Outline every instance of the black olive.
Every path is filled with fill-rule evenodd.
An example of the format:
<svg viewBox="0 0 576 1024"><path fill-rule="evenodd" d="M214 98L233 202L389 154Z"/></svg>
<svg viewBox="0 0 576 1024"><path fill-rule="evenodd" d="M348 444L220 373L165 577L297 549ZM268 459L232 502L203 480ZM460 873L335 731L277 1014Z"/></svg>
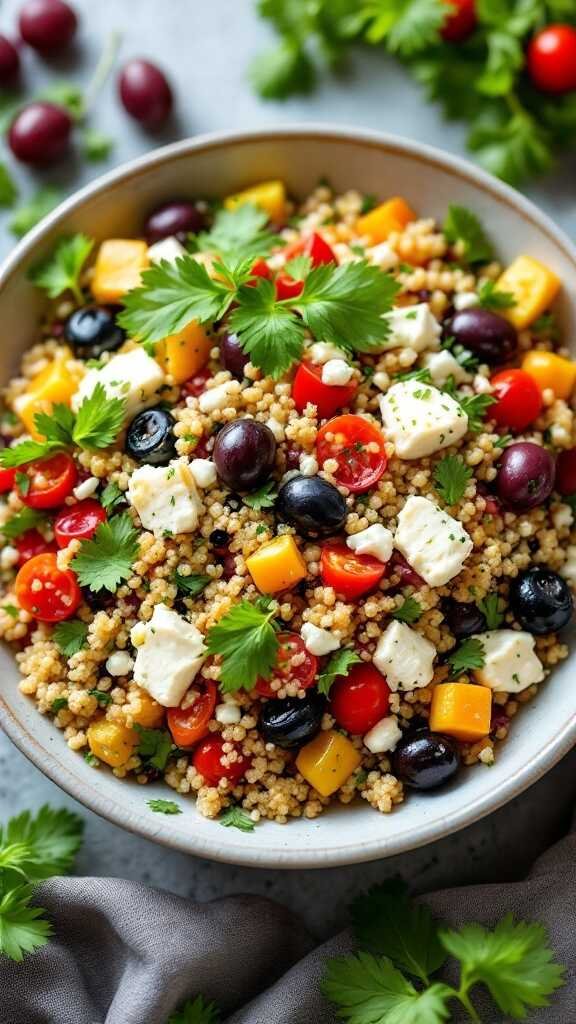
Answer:
<svg viewBox="0 0 576 1024"><path fill-rule="evenodd" d="M131 421L127 430L125 449L128 455L139 463L146 463L152 465L165 465L176 456L175 440L173 432L175 421L172 415L163 408L152 408L141 412Z"/></svg>
<svg viewBox="0 0 576 1024"><path fill-rule="evenodd" d="M334 486L319 476L308 477L296 476L287 481L279 490L275 508L278 519L296 527L302 534L314 537L326 537L338 533L344 526L347 516L347 506L344 498Z"/></svg>
<svg viewBox="0 0 576 1024"><path fill-rule="evenodd" d="M510 602L514 615L523 628L533 634L540 635L558 631L568 624L572 616L573 602L571 591L566 581L553 570L542 567L535 567L520 573L512 583L510 589Z"/></svg>
<svg viewBox="0 0 576 1024"><path fill-rule="evenodd" d="M65 323L64 328L65 339L73 346L76 357L83 359L98 359L104 352L116 350L122 345L125 339L125 331L116 323L116 317L118 310L113 307L92 305L81 308L72 313Z"/></svg>
<svg viewBox="0 0 576 1024"><path fill-rule="evenodd" d="M457 746L452 740L441 735L419 730L400 741L393 756L393 772L406 786L421 790L437 788L450 780L458 771L460 762Z"/></svg>
<svg viewBox="0 0 576 1024"><path fill-rule="evenodd" d="M236 512L240 510L243 506L243 501L240 495L234 492L230 492L224 500L224 505L228 507L232 512Z"/></svg>
<svg viewBox="0 0 576 1024"><path fill-rule="evenodd" d="M311 691L302 698L269 699L263 705L260 713L259 726L263 739L284 749L290 749L301 745L312 739L320 729L326 702L324 697L316 691Z"/></svg>
<svg viewBox="0 0 576 1024"><path fill-rule="evenodd" d="M226 548L230 541L230 535L224 530L220 529L216 529L210 534L209 539L210 543L216 548Z"/></svg>
<svg viewBox="0 0 576 1024"><path fill-rule="evenodd" d="M516 331L512 324L501 315L492 311L480 308L457 311L445 327L445 336L450 336L459 344L471 351L483 362L494 366L509 361L516 353L518 342Z"/></svg>
<svg viewBox="0 0 576 1024"><path fill-rule="evenodd" d="M486 619L477 606L471 603L458 602L451 598L445 598L442 602L442 609L444 617L450 631L456 639L462 639L483 632L486 628Z"/></svg>
<svg viewBox="0 0 576 1024"><path fill-rule="evenodd" d="M276 454L276 441L270 428L258 421L246 418L232 421L219 431L214 442L213 457L218 474L223 482L232 489L251 491L258 487L268 479L273 468Z"/></svg>

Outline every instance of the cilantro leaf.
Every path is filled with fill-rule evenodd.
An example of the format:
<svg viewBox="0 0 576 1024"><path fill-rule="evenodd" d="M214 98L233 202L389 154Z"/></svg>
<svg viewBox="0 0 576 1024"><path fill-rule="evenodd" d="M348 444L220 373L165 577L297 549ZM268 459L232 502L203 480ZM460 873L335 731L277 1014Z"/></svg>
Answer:
<svg viewBox="0 0 576 1024"><path fill-rule="evenodd" d="M89 695L93 696L96 700L98 705L102 707L106 707L111 703L112 699L111 695L107 692L94 688L88 691Z"/></svg>
<svg viewBox="0 0 576 1024"><path fill-rule="evenodd" d="M505 105L482 111L473 122L467 141L468 146L487 170L511 184L517 184L529 177L543 174L551 168L553 161L548 138L544 128L523 109L511 118Z"/></svg>
<svg viewBox="0 0 576 1024"><path fill-rule="evenodd" d="M82 271L94 245L94 241L83 234L79 233L68 238L61 239L52 254L40 264L32 268L29 274L30 280L38 287L44 290L50 298L56 298L67 291L71 291L78 303L82 305L83 297L79 281Z"/></svg>
<svg viewBox="0 0 576 1024"><path fill-rule="evenodd" d="M136 749L138 754L150 764L160 771L164 770L172 750L173 743L171 735L167 730L146 728L136 723L134 726L139 735L139 743Z"/></svg>
<svg viewBox="0 0 576 1024"><path fill-rule="evenodd" d="M457 398L463 411L468 418L468 432L477 433L482 430L487 411L491 405L495 403L496 399L491 394L477 394L472 396L466 396L458 395Z"/></svg>
<svg viewBox="0 0 576 1024"><path fill-rule="evenodd" d="M458 241L462 242L464 247L464 255L467 262L471 264L490 261L494 255L494 250L475 214L467 208L451 203L443 228L447 241L453 244Z"/></svg>
<svg viewBox="0 0 576 1024"><path fill-rule="evenodd" d="M490 280L486 280L481 285L478 290L479 305L483 308L493 310L500 310L510 308L516 305L516 301L512 293L498 290L494 281Z"/></svg>
<svg viewBox="0 0 576 1024"><path fill-rule="evenodd" d="M113 510L120 504L127 501L125 493L120 489L116 482L112 481L105 487L100 496L100 502L107 512L109 512Z"/></svg>
<svg viewBox="0 0 576 1024"><path fill-rule="evenodd" d="M338 1007L338 1016L352 1024L380 1024L385 1021L391 1024L442 1024L449 1019L447 1000L454 993L447 986L437 983L419 993L411 982L400 973L386 957L376 958L368 953L361 952L353 956L337 958L330 961L321 987L326 997Z"/></svg>
<svg viewBox="0 0 576 1024"><path fill-rule="evenodd" d="M361 7L361 15L367 23L365 30L367 40L371 43L378 43L385 40L389 51L403 57L410 57L440 41L440 30L447 16L446 7L442 0L369 0Z"/></svg>
<svg viewBox="0 0 576 1024"><path fill-rule="evenodd" d="M353 665L362 662L360 657L354 650L343 648L332 654L323 672L318 676L317 683L318 692L327 696L336 678L348 675Z"/></svg>
<svg viewBox="0 0 576 1024"><path fill-rule="evenodd" d="M193 574L185 576L175 571L172 576L172 582L175 583L179 591L186 596L191 597L195 597L200 595L212 580L210 576L202 574Z"/></svg>
<svg viewBox="0 0 576 1024"><path fill-rule="evenodd" d="M138 534L128 514L113 516L109 521L101 523L90 540L83 541L77 554L71 562L71 567L76 573L81 586L88 586L95 594L104 588L114 594L120 583L130 576L132 565L139 553Z"/></svg>
<svg viewBox="0 0 576 1024"><path fill-rule="evenodd" d="M243 498L244 504L257 511L264 509L273 507L278 493L275 480L269 480L258 489Z"/></svg>
<svg viewBox="0 0 576 1024"><path fill-rule="evenodd" d="M106 160L112 150L114 143L111 137L92 129L86 129L82 135L82 147L83 153L87 160L94 162L98 162Z"/></svg>
<svg viewBox="0 0 576 1024"><path fill-rule="evenodd" d="M455 677L470 670L479 669L483 667L485 663L485 652L481 641L475 637L470 637L465 640L454 650L449 654L447 660L451 667L453 676Z"/></svg>
<svg viewBox="0 0 576 1024"><path fill-rule="evenodd" d="M293 301L305 324L314 336L348 349L363 352L369 352L380 347L389 335L389 326L383 315L390 311L400 287L391 275L382 272L379 268L368 265L365 261L347 263L336 267L330 264L324 264L313 269L306 279L303 294Z"/></svg>
<svg viewBox="0 0 576 1024"><path fill-rule="evenodd" d="M193 1000L189 1000L168 1018L167 1024L219 1024L220 1016L217 1008L214 1003L206 1002L202 996L198 996Z"/></svg>
<svg viewBox="0 0 576 1024"><path fill-rule="evenodd" d="M13 540L20 536L24 533L31 529L36 528L46 520L46 514L38 510L26 507L12 516L0 527L0 531L6 539Z"/></svg>
<svg viewBox="0 0 576 1024"><path fill-rule="evenodd" d="M477 607L484 616L486 620L487 630L493 630L498 629L504 620L504 616L505 606L498 593L488 593L485 598L477 602Z"/></svg>
<svg viewBox="0 0 576 1024"><path fill-rule="evenodd" d="M423 609L417 600L414 597L410 596L404 599L403 604L391 613L391 618L409 624L413 624L419 620L423 613Z"/></svg>
<svg viewBox="0 0 576 1024"><path fill-rule="evenodd" d="M449 506L455 505L463 498L467 485L473 474L472 469L465 464L462 459L456 456L446 456L435 466L433 474L436 489L443 500Z"/></svg>
<svg viewBox="0 0 576 1024"><path fill-rule="evenodd" d="M270 218L263 209L251 203L243 203L231 210L223 208L217 211L211 231L195 235L194 242L200 250L219 253L224 259L235 262L267 255L279 239L265 228Z"/></svg>
<svg viewBox="0 0 576 1024"><path fill-rule="evenodd" d="M26 811L11 819L5 827L0 827L0 848L5 853L11 847L18 845L25 848L25 856L19 858L19 868L24 868L29 881L39 881L56 874L62 874L69 870L82 841L83 821L79 816L63 808L56 810L44 804L34 817Z"/></svg>
<svg viewBox="0 0 576 1024"><path fill-rule="evenodd" d="M84 647L88 633L88 626L79 620L69 620L59 623L54 627L52 636L61 653L69 658L80 651Z"/></svg>
<svg viewBox="0 0 576 1024"><path fill-rule="evenodd" d="M68 708L68 698L64 697L58 697L52 701L50 706L51 710L54 714L58 713L62 709Z"/></svg>
<svg viewBox="0 0 576 1024"><path fill-rule="evenodd" d="M295 256L286 262L283 269L283 271L296 280L302 280L306 278L312 269L312 262L309 256L304 254L300 254Z"/></svg>
<svg viewBox="0 0 576 1024"><path fill-rule="evenodd" d="M152 799L146 802L152 811L159 813L162 813L168 815L177 815L182 813L182 810L178 804L173 801L159 798L160 799Z"/></svg>
<svg viewBox="0 0 576 1024"><path fill-rule="evenodd" d="M4 448L0 450L0 466L7 468L15 468L33 461L44 458L62 447L61 443L55 442L45 442L26 440L12 447Z"/></svg>
<svg viewBox="0 0 576 1024"><path fill-rule="evenodd" d="M234 827L241 831L249 833L254 832L255 828L255 824L247 813L237 806L231 806L224 810L219 817L219 823L225 827Z"/></svg>
<svg viewBox="0 0 576 1024"><path fill-rule="evenodd" d="M52 926L44 916L44 909L30 905L30 900L33 894L34 886L26 884L21 884L5 892L0 901L0 952L15 962L22 962L25 954L33 952L47 943L53 930Z"/></svg>
<svg viewBox="0 0 576 1024"><path fill-rule="evenodd" d="M21 238L60 203L63 197L60 191L52 187L46 187L41 189L26 203L17 208L9 223L9 229L16 237Z"/></svg>
<svg viewBox="0 0 576 1024"><path fill-rule="evenodd" d="M208 632L206 639L208 653L221 656L220 690L225 693L243 689L251 689L259 677L270 678L276 664L279 645L276 634L277 628L272 621L277 609L276 603L264 598L258 598L253 602L243 600L222 617Z"/></svg>
<svg viewBox="0 0 576 1024"><path fill-rule="evenodd" d="M108 396L102 383L98 382L91 394L84 398L78 410L72 433L73 442L80 447L90 449L103 449L114 443L123 425L126 407L126 399Z"/></svg>
<svg viewBox="0 0 576 1024"><path fill-rule="evenodd" d="M277 378L287 371L293 363L301 359L305 333L303 324L294 311L278 301L273 283L265 279L260 279L256 287L243 286L238 294L239 306L233 310L230 319L231 330L239 334L243 351L250 356L251 362L262 370L265 375Z"/></svg>
<svg viewBox="0 0 576 1024"><path fill-rule="evenodd" d="M314 67L305 51L297 41L285 37L278 46L257 55L250 64L248 71L248 77L255 91L264 99L285 99L289 94L311 92L315 79Z"/></svg>
<svg viewBox="0 0 576 1024"><path fill-rule="evenodd" d="M487 47L487 58L485 67L483 72L476 82L476 90L488 96L505 96L512 90L516 76L524 62L524 53L520 41L508 30L496 29L487 33L486 39Z"/></svg>
<svg viewBox="0 0 576 1024"><path fill-rule="evenodd" d="M18 193L17 187L7 167L4 163L0 162L0 207L8 208L13 206L16 200Z"/></svg>

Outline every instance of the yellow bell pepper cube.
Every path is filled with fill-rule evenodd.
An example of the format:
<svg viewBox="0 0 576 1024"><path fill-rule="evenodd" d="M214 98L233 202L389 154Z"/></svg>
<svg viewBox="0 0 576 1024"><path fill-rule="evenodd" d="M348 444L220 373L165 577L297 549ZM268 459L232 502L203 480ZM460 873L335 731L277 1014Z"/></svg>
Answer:
<svg viewBox="0 0 576 1024"><path fill-rule="evenodd" d="M138 710L130 711L131 703L124 706L127 714L133 722L145 728L158 728L164 723L165 715L165 709L153 699L146 691L137 686L136 693L138 704Z"/></svg>
<svg viewBox="0 0 576 1024"><path fill-rule="evenodd" d="M525 329L547 310L557 295L561 285L560 280L554 272L536 259L530 256L521 255L512 262L499 278L496 286L498 290L511 293L515 300L515 305L501 312L518 330Z"/></svg>
<svg viewBox="0 0 576 1024"><path fill-rule="evenodd" d="M373 245L383 242L394 232L402 232L408 223L416 219L416 214L404 199L400 197L394 197L359 218L356 225L359 235L367 235Z"/></svg>
<svg viewBox="0 0 576 1024"><path fill-rule="evenodd" d="M298 770L307 782L321 795L326 797L336 792L359 766L361 762L361 755L348 738L335 731L330 730L321 732L309 743L301 749L296 760Z"/></svg>
<svg viewBox="0 0 576 1024"><path fill-rule="evenodd" d="M44 412L50 412L54 403L61 403L69 405L72 397L78 388L78 378L69 371L67 363L73 358L70 349L62 349L47 367L34 377L30 382L25 393L18 397L14 402L14 410L24 424L29 433L37 439L41 436L36 429L34 423L34 418L37 413Z"/></svg>
<svg viewBox="0 0 576 1024"><path fill-rule="evenodd" d="M538 350L534 350L526 355L522 364L522 369L532 377L542 390L551 389L557 399L568 399L572 394L576 381L576 363L551 352Z"/></svg>
<svg viewBox="0 0 576 1024"><path fill-rule="evenodd" d="M213 342L197 322L193 321L181 331L167 338L156 347L156 358L165 373L171 376L175 384L181 384L196 374L207 362Z"/></svg>
<svg viewBox="0 0 576 1024"><path fill-rule="evenodd" d="M292 535L282 535L267 543L246 559L246 565L255 584L261 592L269 594L278 592L293 587L306 576L307 572L306 564Z"/></svg>
<svg viewBox="0 0 576 1024"><path fill-rule="evenodd" d="M224 201L224 208L232 210L245 203L251 203L263 209L268 215L271 222L277 224L282 224L286 218L286 191L284 183L278 179L264 182L227 197Z"/></svg>
<svg viewBox="0 0 576 1024"><path fill-rule="evenodd" d="M490 731L492 703L492 692L490 688L479 685L460 683L437 684L433 689L429 723L431 731L445 734L465 742L473 742L488 735Z"/></svg>
<svg viewBox="0 0 576 1024"><path fill-rule="evenodd" d="M139 741L138 733L130 729L122 723L110 721L103 718L89 725L87 732L88 743L91 751L97 758L112 767L121 767L128 761Z"/></svg>
<svg viewBox="0 0 576 1024"><path fill-rule="evenodd" d="M140 284L141 272L149 266L148 247L145 241L134 239L108 239L101 244L97 254L91 288L93 295L97 302L110 303L118 302L126 293Z"/></svg>

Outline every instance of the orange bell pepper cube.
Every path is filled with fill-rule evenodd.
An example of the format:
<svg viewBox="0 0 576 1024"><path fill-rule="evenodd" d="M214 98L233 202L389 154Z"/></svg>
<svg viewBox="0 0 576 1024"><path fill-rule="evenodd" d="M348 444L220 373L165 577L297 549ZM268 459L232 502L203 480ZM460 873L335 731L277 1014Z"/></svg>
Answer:
<svg viewBox="0 0 576 1024"><path fill-rule="evenodd" d="M532 377L542 390L551 389L557 399L568 399L572 394L576 381L576 363L551 352L539 350L534 350L527 354L522 363L522 369Z"/></svg>
<svg viewBox="0 0 576 1024"><path fill-rule="evenodd" d="M181 331L168 337L158 344L156 348L155 357L166 374L171 376L175 384L181 384L195 375L205 364L208 360L213 341L195 320Z"/></svg>
<svg viewBox="0 0 576 1024"><path fill-rule="evenodd" d="M383 242L394 232L402 232L409 222L416 220L416 214L404 199L400 197L394 197L359 218L356 225L359 234L368 236L372 245Z"/></svg>
<svg viewBox="0 0 576 1024"><path fill-rule="evenodd" d="M246 565L255 584L262 593L269 594L278 592L293 587L308 574L306 564L293 536L287 534L282 535L267 543L246 559Z"/></svg>
<svg viewBox="0 0 576 1024"><path fill-rule="evenodd" d="M69 371L67 363L73 358L70 349L62 349L47 367L34 377L30 382L25 393L17 397L14 403L14 410L32 437L37 439L41 436L36 429L34 421L36 414L43 412L49 413L55 403L59 403L69 405L72 398L78 387L78 378Z"/></svg>
<svg viewBox="0 0 576 1024"><path fill-rule="evenodd" d="M116 303L129 291L139 286L142 271L149 266L148 247L145 241L134 239L108 239L101 244L97 254L91 286L92 294L97 302Z"/></svg>
<svg viewBox="0 0 576 1024"><path fill-rule="evenodd" d="M492 704L492 692L490 688L480 685L460 683L437 684L433 689L429 723L431 731L445 734L465 742L473 742L488 735L490 731Z"/></svg>

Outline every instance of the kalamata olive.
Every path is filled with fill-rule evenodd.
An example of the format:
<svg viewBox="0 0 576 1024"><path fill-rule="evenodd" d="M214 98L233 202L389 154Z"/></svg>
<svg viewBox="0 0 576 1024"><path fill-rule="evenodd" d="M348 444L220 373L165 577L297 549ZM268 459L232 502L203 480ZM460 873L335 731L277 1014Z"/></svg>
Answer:
<svg viewBox="0 0 576 1024"><path fill-rule="evenodd" d="M209 535L209 540L213 547L214 553L218 556L222 557L228 555L228 548L231 538L227 531L220 529L216 529Z"/></svg>
<svg viewBox="0 0 576 1024"><path fill-rule="evenodd" d="M219 346L220 352L220 360L224 368L230 372L237 380L242 380L244 376L244 368L249 360L249 356L244 353L237 335L233 333L226 333L220 336Z"/></svg>
<svg viewBox="0 0 576 1024"><path fill-rule="evenodd" d="M556 461L556 469L555 488L562 496L569 496L576 493L576 448L574 448L560 451Z"/></svg>
<svg viewBox="0 0 576 1024"><path fill-rule="evenodd" d="M441 735L423 731L417 731L400 741L393 756L393 772L406 786L421 790L437 788L447 782L457 773L460 762L456 744L450 739Z"/></svg>
<svg viewBox="0 0 576 1024"><path fill-rule="evenodd" d="M295 526L302 534L313 537L326 537L337 533L343 528L347 515L347 506L344 498L334 486L320 476L306 477L300 475L290 479L280 488L276 503L276 514L279 520Z"/></svg>
<svg viewBox="0 0 576 1024"><path fill-rule="evenodd" d="M496 483L497 491L500 498L507 507L515 511L527 511L544 503L551 493L554 485L555 465L553 457L548 450L532 442L518 442L509 446L501 456Z"/></svg>
<svg viewBox="0 0 576 1024"><path fill-rule="evenodd" d="M64 47L70 43L76 31L77 25L77 17L73 9L63 0L28 0L21 10L19 21L19 27L22 38L28 45L41 52L53 51Z"/></svg>
<svg viewBox="0 0 576 1024"><path fill-rule="evenodd" d="M251 419L238 419L227 424L219 432L214 443L213 456L217 471L222 481L230 488L234 490L248 491L256 488L268 479L274 464L276 452L276 441L269 427L262 423Z"/></svg>
<svg viewBox="0 0 576 1024"><path fill-rule="evenodd" d="M442 609L446 623L450 631L456 639L462 639L484 631L486 627L485 617L475 604L470 603L458 602L452 598L445 598L442 602Z"/></svg>
<svg viewBox="0 0 576 1024"><path fill-rule="evenodd" d="M176 453L173 429L175 422L174 417L167 411L161 408L151 408L138 413L128 427L126 436L125 449L128 455L138 462L157 466L166 464L175 457Z"/></svg>
<svg viewBox="0 0 576 1024"><path fill-rule="evenodd" d="M6 86L11 84L18 74L20 66L20 59L18 51L15 45L4 35L0 33L0 85Z"/></svg>
<svg viewBox="0 0 576 1024"><path fill-rule="evenodd" d="M325 698L315 690L308 693L302 698L269 699L263 705L260 713L259 728L264 740L284 749L290 749L301 745L312 739L320 729L326 703Z"/></svg>
<svg viewBox="0 0 576 1024"><path fill-rule="evenodd" d="M478 308L472 308L459 311L446 323L445 335L453 337L456 342L468 349L482 361L491 365L497 365L509 361L516 351L518 342L515 328L503 317L489 310Z"/></svg>
<svg viewBox="0 0 576 1024"><path fill-rule="evenodd" d="M10 147L15 157L22 162L34 165L48 164L61 158L68 149L72 128L72 120L67 111L53 103L39 101L28 104L15 116L10 126L8 137Z"/></svg>
<svg viewBox="0 0 576 1024"><path fill-rule="evenodd" d="M189 233L198 233L204 226L204 216L193 203L187 201L175 200L163 204L151 212L145 223L144 231L147 241L151 245L168 237L174 236L182 242L186 241Z"/></svg>
<svg viewBox="0 0 576 1024"><path fill-rule="evenodd" d="M173 103L173 94L167 79L162 71L154 64L146 60L134 59L127 63L121 73L119 81L119 92L122 103L128 113L137 120L151 127L156 127L162 124L170 115Z"/></svg>
<svg viewBox="0 0 576 1024"><path fill-rule="evenodd" d="M98 359L105 351L113 351L119 348L125 340L125 332L117 323L115 307L92 305L80 308L74 311L66 321L64 327L64 337L73 346L76 357L83 359Z"/></svg>
<svg viewBox="0 0 576 1024"><path fill-rule="evenodd" d="M571 620L573 609L573 600L571 590L567 583L559 574L548 568L542 567L534 567L520 573L512 583L510 589L510 601L513 612L520 625L527 631L536 635L542 635L560 630Z"/></svg>

